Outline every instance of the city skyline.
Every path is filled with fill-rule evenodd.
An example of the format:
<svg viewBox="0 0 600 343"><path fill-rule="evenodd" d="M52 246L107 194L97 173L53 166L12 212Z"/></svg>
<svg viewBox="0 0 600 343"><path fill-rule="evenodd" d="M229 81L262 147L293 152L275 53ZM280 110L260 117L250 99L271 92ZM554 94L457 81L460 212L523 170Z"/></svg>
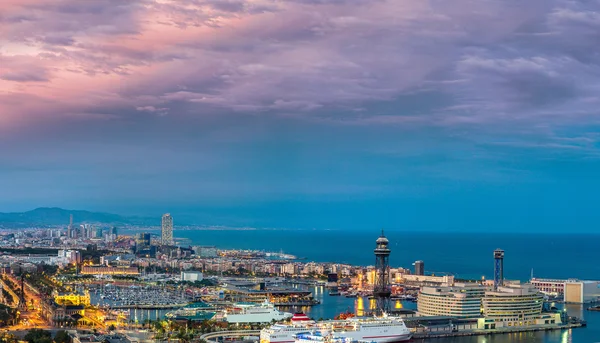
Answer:
<svg viewBox="0 0 600 343"><path fill-rule="evenodd" d="M0 212L25 211L44 206L154 217L164 212L210 225L363 230L380 227L421 231L451 231L596 232L600 216L596 200L600 184L600 123L597 116L600 61L594 51L600 3L561 0L505 1L363 1L269 0L193 1L80 1L4 0L0 5L0 189Z"/></svg>

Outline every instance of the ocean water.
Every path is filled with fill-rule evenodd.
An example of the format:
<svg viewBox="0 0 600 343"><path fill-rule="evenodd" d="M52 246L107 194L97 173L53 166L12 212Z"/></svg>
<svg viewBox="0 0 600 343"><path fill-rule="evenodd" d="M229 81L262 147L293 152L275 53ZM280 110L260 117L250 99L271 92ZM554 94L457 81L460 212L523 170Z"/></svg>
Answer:
<svg viewBox="0 0 600 343"><path fill-rule="evenodd" d="M421 233L394 231L386 231L391 250L390 263L393 267L411 268L414 260L424 260L426 271L439 274L450 273L459 278L491 278L493 274L493 249L500 248L505 250L505 278L510 279L529 280L532 270L536 277L600 279L600 267L598 249L600 242L600 235L580 234L526 234L504 233L493 234L483 233ZM375 241L381 232L377 230L356 232L352 231L318 230L175 230L175 237L186 238L193 245L214 245L220 248L231 249L252 249L276 252L283 251L311 261L346 263L365 266L374 264L374 255Z"/></svg>
<svg viewBox="0 0 600 343"><path fill-rule="evenodd" d="M549 278L574 278L594 280L600 279L600 256L599 252L600 234L548 234L486 233L421 233L394 231L386 231L391 250L390 266L410 268L415 260L424 260L426 272L440 275L448 273L460 278L491 278L493 273L493 249L500 248L505 250L505 279L528 281L533 270L534 276ZM289 253L310 261L346 263L365 266L374 264L373 252L375 241L381 232L377 230L356 232L352 231L314 230L175 230L175 238L185 238L192 245L213 245L225 249L249 249ZM570 330L428 340L440 343L507 343L511 342L528 343L591 343L600 342L600 312L592 312L584 310L588 305L567 305L568 314L587 320L589 327ZM357 311L369 307L368 300L328 296L326 290L315 288L313 292L317 298L323 300L322 304L305 310L313 318L330 318L346 310ZM395 307L414 308L415 303L394 303Z"/></svg>

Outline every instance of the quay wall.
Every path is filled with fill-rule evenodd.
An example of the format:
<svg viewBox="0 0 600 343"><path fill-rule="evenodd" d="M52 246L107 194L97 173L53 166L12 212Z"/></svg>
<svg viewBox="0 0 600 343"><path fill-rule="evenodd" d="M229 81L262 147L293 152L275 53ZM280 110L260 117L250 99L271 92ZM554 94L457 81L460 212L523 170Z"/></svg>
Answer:
<svg viewBox="0 0 600 343"><path fill-rule="evenodd" d="M509 328L505 328L482 330L469 330L454 332L418 332L413 335L413 338L441 338L450 337L471 336L514 333L523 332L546 331L569 329L583 327L583 323L571 323L562 325L533 327Z"/></svg>

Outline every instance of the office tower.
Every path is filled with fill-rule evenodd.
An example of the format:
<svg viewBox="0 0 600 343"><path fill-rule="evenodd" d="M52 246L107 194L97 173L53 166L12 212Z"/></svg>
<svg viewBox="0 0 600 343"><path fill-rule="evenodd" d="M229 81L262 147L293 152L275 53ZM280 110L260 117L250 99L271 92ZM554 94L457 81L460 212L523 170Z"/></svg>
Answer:
<svg viewBox="0 0 600 343"><path fill-rule="evenodd" d="M415 261L414 266L414 271L415 275L424 275L424 262L421 260L417 260L419 261Z"/></svg>
<svg viewBox="0 0 600 343"><path fill-rule="evenodd" d="M67 236L68 238L72 238L73 234L73 216L71 213L70 217L70 221L69 225L67 229Z"/></svg>
<svg viewBox="0 0 600 343"><path fill-rule="evenodd" d="M137 250L141 250L146 249L151 246L151 234L149 233L139 233L137 238L136 241Z"/></svg>
<svg viewBox="0 0 600 343"><path fill-rule="evenodd" d="M172 216L168 213L162 216L162 220L161 241L162 245L172 245L173 243L173 220Z"/></svg>

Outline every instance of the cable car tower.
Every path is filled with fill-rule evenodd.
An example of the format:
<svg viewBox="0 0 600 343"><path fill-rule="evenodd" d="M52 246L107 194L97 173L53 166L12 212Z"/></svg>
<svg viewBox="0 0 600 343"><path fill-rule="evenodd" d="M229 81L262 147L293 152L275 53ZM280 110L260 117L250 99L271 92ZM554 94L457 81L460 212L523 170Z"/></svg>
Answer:
<svg viewBox="0 0 600 343"><path fill-rule="evenodd" d="M376 315L380 315L389 312L391 291L389 283L390 272L389 267L389 254L390 256L389 242L382 231L381 236L376 241L376 247L374 251L376 259L375 269L376 267L376 277L373 294L376 301Z"/></svg>

